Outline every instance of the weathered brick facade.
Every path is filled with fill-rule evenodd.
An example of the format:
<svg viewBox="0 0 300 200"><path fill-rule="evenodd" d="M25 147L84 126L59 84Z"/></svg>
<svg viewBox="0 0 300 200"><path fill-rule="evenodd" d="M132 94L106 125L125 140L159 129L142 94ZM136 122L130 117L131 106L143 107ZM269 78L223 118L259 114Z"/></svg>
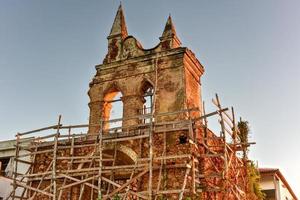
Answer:
<svg viewBox="0 0 300 200"><path fill-rule="evenodd" d="M89 200L94 199L111 199L119 195L128 199L238 199L234 193L230 194L229 182L223 181L227 178L241 184L240 177L245 175L244 172L236 176L234 170L238 167L242 168L244 163L236 163L236 151L224 152L225 138L218 137L205 126L201 117L203 113L201 93L201 79L204 69L193 53L189 49L182 47L175 30L171 17L169 17L158 45L151 49L144 49L137 39L128 35L123 11L120 5L108 38L108 52L102 64L96 66L96 74L91 82L88 94L90 98L89 106L90 112L88 131L88 135L60 140L55 144L38 145L38 151L49 151L36 156L31 174L37 174L46 171L45 180L39 176L36 181L32 175L31 186L50 192L53 188L53 181L57 187L53 199ZM122 126L118 129L110 126L110 117L114 99L118 92L122 94L123 112ZM153 103L149 113L142 112L145 108L145 95L148 88L152 88ZM34 199L49 199L48 194L36 193L31 191L28 196L34 195ZM227 167L227 173L223 171L228 156L235 167ZM241 189L247 188L245 184L235 185L233 190L237 190L236 185ZM56 144L58 152L50 151ZM221 109L214 114L221 114Z"/></svg>

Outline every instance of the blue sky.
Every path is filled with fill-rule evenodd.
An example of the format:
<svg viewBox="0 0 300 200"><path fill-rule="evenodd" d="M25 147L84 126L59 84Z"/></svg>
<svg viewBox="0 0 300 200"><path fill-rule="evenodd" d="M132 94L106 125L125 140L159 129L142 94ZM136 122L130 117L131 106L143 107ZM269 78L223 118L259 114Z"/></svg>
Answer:
<svg viewBox="0 0 300 200"><path fill-rule="evenodd" d="M260 166L279 167L295 191L300 197L300 159L299 153L300 129L300 38L299 13L300 1L294 0L253 0L249 1L229 0L220 1L214 0L191 0L187 1L171 0L142 1L138 0L123 0L123 6L129 33L135 36L145 48L154 47L158 42L169 13L171 13L181 42L193 51L204 66L206 71L202 79L203 97L208 105L215 92L219 94L224 105L229 106L233 105L240 116L249 121L251 128L251 139L258 143L252 148L251 155L252 159L257 160ZM102 62L107 50L107 37L120 1L78 0L0 0L0 139L11 139L17 131L28 130L56 123L58 114L62 114L64 124L86 123L88 119L88 84L95 73L94 66Z"/></svg>

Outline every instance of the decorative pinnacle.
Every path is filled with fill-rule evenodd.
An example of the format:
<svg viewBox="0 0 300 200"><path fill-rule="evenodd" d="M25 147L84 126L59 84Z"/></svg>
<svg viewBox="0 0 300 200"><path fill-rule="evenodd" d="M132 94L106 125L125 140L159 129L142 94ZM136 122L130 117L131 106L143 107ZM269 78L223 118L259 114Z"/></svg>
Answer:
<svg viewBox="0 0 300 200"><path fill-rule="evenodd" d="M116 36L122 36L120 37L124 38L128 36L126 23L125 20L124 13L122 8L122 4L121 1L116 15L111 29L110 33L108 37L110 38Z"/></svg>
<svg viewBox="0 0 300 200"><path fill-rule="evenodd" d="M176 32L175 27L172 21L171 14L169 14L168 19L163 32L162 36L163 38L168 37L176 36Z"/></svg>
<svg viewBox="0 0 300 200"><path fill-rule="evenodd" d="M160 38L161 41L170 41L169 46L169 48L176 48L180 46L182 44L177 36L176 32L175 27L172 21L171 15L170 13L167 21L163 32L161 37Z"/></svg>

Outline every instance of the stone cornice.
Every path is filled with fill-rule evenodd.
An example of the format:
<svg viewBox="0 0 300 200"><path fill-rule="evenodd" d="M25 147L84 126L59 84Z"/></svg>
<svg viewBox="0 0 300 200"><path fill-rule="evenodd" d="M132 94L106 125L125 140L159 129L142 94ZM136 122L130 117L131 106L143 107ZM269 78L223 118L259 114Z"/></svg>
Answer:
<svg viewBox="0 0 300 200"><path fill-rule="evenodd" d="M205 70L204 69L204 68L197 58L196 59L195 55L191 50L187 49L187 53L186 55L188 56L195 66L197 66L198 70L202 73L200 74L203 74Z"/></svg>
<svg viewBox="0 0 300 200"><path fill-rule="evenodd" d="M152 53L143 55L144 56L135 57L128 59L121 60L113 62L106 64L95 65L96 70L102 70L109 69L126 65L130 64L137 63L145 61L168 56L173 55L179 54L187 52L187 48L183 47L178 48L165 51L157 52Z"/></svg>
<svg viewBox="0 0 300 200"><path fill-rule="evenodd" d="M150 60L153 60L157 58L167 57L167 56L179 54L184 53L188 56L189 59L193 64L200 72L202 75L204 72L204 68L199 61L195 56L195 55L192 51L185 47L182 47L178 48L165 51L150 53L152 54L148 54L141 56L128 59L121 60L106 64L104 64L96 65L95 67L97 71L101 71L111 69L116 67L120 67L125 66L131 64L142 62Z"/></svg>

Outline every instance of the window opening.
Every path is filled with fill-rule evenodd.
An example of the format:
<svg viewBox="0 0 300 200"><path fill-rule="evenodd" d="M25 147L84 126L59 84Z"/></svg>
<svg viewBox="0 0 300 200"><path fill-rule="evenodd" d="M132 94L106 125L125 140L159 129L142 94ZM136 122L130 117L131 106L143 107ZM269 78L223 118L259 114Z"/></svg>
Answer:
<svg viewBox="0 0 300 200"><path fill-rule="evenodd" d="M103 117L105 121L109 121L105 124L104 129L109 129L109 132L112 133L119 132L121 131L123 114L123 110L122 93L120 92L115 90L105 95L104 100L104 114L103 112L104 117Z"/></svg>
<svg viewBox="0 0 300 200"><path fill-rule="evenodd" d="M10 157L4 157L6 158L1 158L0 161L0 165L1 169L0 174L2 176L7 176L6 172L6 168L8 167L10 161Z"/></svg>
<svg viewBox="0 0 300 200"><path fill-rule="evenodd" d="M147 81L142 89L143 97L144 98L144 102L141 114L145 115L146 114L151 114L153 111L153 97L154 91L153 86L149 83ZM146 119L144 119L144 123L150 123L150 119L148 118Z"/></svg>

